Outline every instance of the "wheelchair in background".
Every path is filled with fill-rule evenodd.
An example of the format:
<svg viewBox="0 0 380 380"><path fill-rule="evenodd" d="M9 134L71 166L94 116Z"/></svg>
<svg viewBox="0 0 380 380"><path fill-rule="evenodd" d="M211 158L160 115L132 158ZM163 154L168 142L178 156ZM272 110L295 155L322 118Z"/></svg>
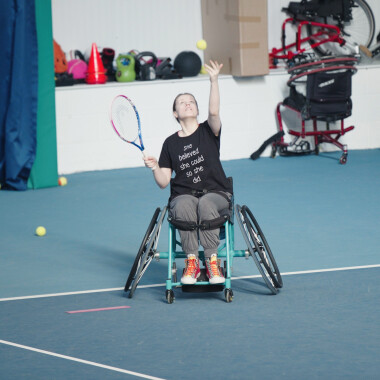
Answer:
<svg viewBox="0 0 380 380"><path fill-rule="evenodd" d="M232 199L229 209L220 213L220 217L214 220L209 225L201 224L194 224L191 228L210 229L220 228L220 237L221 243L218 249L218 260L225 260L222 268L226 281L222 284L210 284L204 269L201 269L201 274L197 282L193 285L185 285L177 280L177 259L185 259L186 255L178 238L179 234L177 230L183 228L183 222L179 223L170 217L167 206L156 209L145 234L130 272L124 288L125 294L132 298L142 277L153 260L168 259L166 286L166 299L169 304L173 303L175 299L173 288L181 287L183 292L211 292L224 291L225 300L229 303L233 301L233 293L231 283L231 273L234 259L239 257L248 259L251 257L255 263L265 283L272 294L276 294L283 285L281 275L269 245L258 223L247 206L234 205ZM162 252L157 249L162 225L167 214L169 224L168 239L168 251ZM247 245L247 250L236 250L234 246L234 217L236 217L240 230ZM204 262L204 251L199 251L199 260Z"/></svg>
<svg viewBox="0 0 380 380"><path fill-rule="evenodd" d="M290 143L285 142L283 133L280 139L272 143L272 150L271 157L275 158L277 151L281 156L314 153L319 154L319 144L324 143L333 144L343 152L340 161L341 165L346 163L348 153L347 146L338 141L344 134L354 129L354 126L344 127L344 120L352 114L351 88L352 77L357 71L356 65L358 60L355 56L328 57L321 59L309 59L307 55L305 59L301 59L288 69L290 77L286 84L290 87L289 96L277 105L276 111L279 131L284 133L283 110L289 110L297 116L297 120L301 119L301 127L298 131L292 126L287 127L288 134L294 137ZM310 120L312 124L311 130L307 130L305 122ZM326 125L322 130L319 126L322 122ZM340 126L334 127L337 122ZM302 94L302 88L306 94Z"/></svg>

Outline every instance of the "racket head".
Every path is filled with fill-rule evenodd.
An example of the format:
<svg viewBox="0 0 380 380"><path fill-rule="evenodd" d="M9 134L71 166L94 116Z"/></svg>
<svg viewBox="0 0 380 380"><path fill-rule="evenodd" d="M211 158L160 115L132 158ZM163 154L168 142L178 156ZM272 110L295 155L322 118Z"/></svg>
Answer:
<svg viewBox="0 0 380 380"><path fill-rule="evenodd" d="M110 114L110 118L111 124L114 130L119 137L124 141L134 145L142 151L144 151L144 147L142 139L141 130L140 118L137 110L131 99L124 95L117 95L113 100L111 105Z"/></svg>

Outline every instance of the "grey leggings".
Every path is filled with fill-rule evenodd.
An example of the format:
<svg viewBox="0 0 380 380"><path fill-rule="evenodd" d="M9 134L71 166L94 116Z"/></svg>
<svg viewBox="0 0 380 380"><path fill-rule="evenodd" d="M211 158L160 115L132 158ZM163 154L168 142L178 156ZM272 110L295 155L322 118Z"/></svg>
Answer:
<svg viewBox="0 0 380 380"><path fill-rule="evenodd" d="M219 212L224 209L228 208L229 204L226 198L219 194L215 193L207 193L199 198L191 195L181 195L174 198L170 203L170 210L173 218L183 221L198 222L214 219L220 216ZM199 242L204 249L204 254L205 258L210 258L212 254L216 254L220 241L219 236L220 228L212 230L199 230L199 240L198 239L198 231L185 231L179 230L183 251L188 255L193 254L198 257ZM225 193L229 196L231 194Z"/></svg>

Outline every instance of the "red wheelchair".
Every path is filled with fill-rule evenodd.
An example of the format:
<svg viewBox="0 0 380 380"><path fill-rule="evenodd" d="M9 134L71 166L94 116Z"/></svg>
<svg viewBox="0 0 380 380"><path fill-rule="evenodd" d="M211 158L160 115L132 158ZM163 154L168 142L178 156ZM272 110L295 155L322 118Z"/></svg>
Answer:
<svg viewBox="0 0 380 380"><path fill-rule="evenodd" d="M354 129L354 126L345 127L344 120L352 114L351 88L351 79L357 70L355 66L359 59L353 56L345 56L343 57L329 58L297 63L288 69L290 77L287 83L290 89L288 97L278 104L276 110L279 132L282 132L281 138L273 142L271 156L275 158L277 151L281 156L314 153L319 154L319 145L323 143L333 144L343 152L339 163L346 164L348 152L347 146L338 141L341 136ZM291 115L287 112L287 123L285 123L283 115L285 111L296 114L296 119L291 120ZM294 138L291 142L285 142L285 131ZM287 125L296 121L300 121L301 128ZM306 121L310 121L311 127L307 128ZM321 123L325 124L325 128L320 127ZM304 91L300 90L301 85Z"/></svg>

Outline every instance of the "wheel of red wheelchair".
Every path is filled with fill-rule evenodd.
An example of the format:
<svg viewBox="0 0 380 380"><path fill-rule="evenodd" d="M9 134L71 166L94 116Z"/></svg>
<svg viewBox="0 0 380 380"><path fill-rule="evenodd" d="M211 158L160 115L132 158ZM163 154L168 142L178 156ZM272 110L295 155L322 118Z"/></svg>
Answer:
<svg viewBox="0 0 380 380"><path fill-rule="evenodd" d="M238 204L235 207L238 223L248 247L248 250L256 265L266 284L273 294L277 294L279 288L282 288L283 284L282 278L276 262L268 243L258 223L250 210L247 206L240 207Z"/></svg>
<svg viewBox="0 0 380 380"><path fill-rule="evenodd" d="M316 16L315 21L325 24L338 26L345 42L342 46L335 42L329 42L314 46L313 50L320 56L330 56L346 54L352 54L352 46L358 46L362 45L368 47L371 45L375 31L375 18L371 8L366 0L353 0L348 9L351 15L348 19L344 20L344 16L340 24L335 15L331 14L331 16ZM311 22L307 27L307 32L310 39L310 43L313 45L318 42L319 37L315 37L322 28L319 26L312 26ZM325 3L330 3L334 8L335 1ZM325 37L329 35L321 35Z"/></svg>
<svg viewBox="0 0 380 380"><path fill-rule="evenodd" d="M126 283L124 289L125 292L129 292L128 298L132 298L136 288L143 275L154 257L154 253L155 254L163 218L166 212L166 206L163 211L159 208L156 209L145 234L133 264Z"/></svg>

